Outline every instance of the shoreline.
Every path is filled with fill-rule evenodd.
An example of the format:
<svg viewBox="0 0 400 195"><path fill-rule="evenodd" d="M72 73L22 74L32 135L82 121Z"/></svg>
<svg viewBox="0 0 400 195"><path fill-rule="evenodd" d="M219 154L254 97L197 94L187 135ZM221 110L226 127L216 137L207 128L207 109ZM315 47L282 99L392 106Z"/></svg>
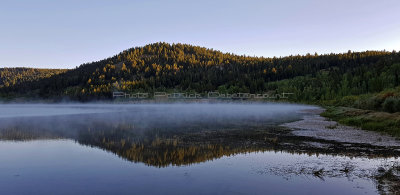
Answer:
<svg viewBox="0 0 400 195"><path fill-rule="evenodd" d="M340 145L351 148L355 144L360 144L373 147L381 147L389 149L391 148L395 151L400 152L400 140L396 137L385 134L381 132L364 130L359 127L348 126L344 125L325 117L321 116L321 114L326 112L326 110L322 108L312 109L300 111L305 114L301 120L282 124L280 126L291 129L293 135L301 137L306 137L336 142ZM390 167L378 167L376 172L369 176L376 181L377 189L380 194L397 194L400 190L400 167L398 163L393 165ZM330 146L325 144L316 142L308 142L304 144L322 149ZM340 117L346 117L345 115Z"/></svg>
<svg viewBox="0 0 400 195"><path fill-rule="evenodd" d="M373 146L394 147L400 152L400 141L398 138L388 135L373 131L364 130L358 127L346 126L322 116L320 115L327 110L321 108L317 108L315 109L309 109L301 111L304 115L301 120L282 124L280 126L286 127L291 129L293 134L297 136L311 137L321 139L343 143L358 144L368 144Z"/></svg>

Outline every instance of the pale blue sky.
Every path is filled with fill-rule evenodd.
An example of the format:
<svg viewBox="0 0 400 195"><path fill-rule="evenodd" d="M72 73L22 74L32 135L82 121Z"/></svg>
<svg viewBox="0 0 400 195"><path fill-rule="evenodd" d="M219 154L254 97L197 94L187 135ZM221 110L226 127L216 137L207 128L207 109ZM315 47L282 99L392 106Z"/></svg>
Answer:
<svg viewBox="0 0 400 195"><path fill-rule="evenodd" d="M0 67L10 67L21 66L55 68L72 68L86 62L97 61L116 54L123 50L133 47L161 41L172 43L188 43L233 53L268 57L294 54L339 52L373 50L400 50L400 0L266 0L262 1L250 0L243 1L229 0L224 1L212 0L191 1L187 0L162 1L150 0L137 1L105 0L0 0Z"/></svg>

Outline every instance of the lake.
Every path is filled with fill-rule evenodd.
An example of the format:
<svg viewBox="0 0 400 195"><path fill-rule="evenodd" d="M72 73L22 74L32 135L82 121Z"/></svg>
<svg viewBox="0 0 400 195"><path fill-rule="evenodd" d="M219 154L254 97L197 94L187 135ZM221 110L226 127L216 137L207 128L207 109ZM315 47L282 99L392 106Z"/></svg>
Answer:
<svg viewBox="0 0 400 195"><path fill-rule="evenodd" d="M186 104L0 104L0 194L377 194L382 192L385 180L376 179L380 168L386 169L398 163L399 148L377 147L360 144L338 143L334 141L294 135L290 129L279 124L301 120L307 113L303 110L312 110L318 107L293 104L269 103L190 103Z"/></svg>

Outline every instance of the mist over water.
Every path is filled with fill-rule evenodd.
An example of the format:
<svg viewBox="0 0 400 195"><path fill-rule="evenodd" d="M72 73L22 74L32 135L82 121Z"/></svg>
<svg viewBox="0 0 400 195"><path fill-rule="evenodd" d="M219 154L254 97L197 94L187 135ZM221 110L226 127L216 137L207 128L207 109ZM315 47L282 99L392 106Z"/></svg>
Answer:
<svg viewBox="0 0 400 195"><path fill-rule="evenodd" d="M192 125L196 124L219 125L245 124L252 125L260 123L267 124L274 124L291 120L300 119L299 111L305 109L316 108L311 106L288 104L272 104L249 103L245 104L221 103L206 104L208 103L186 104L175 104L17 104L1 105L0 110L0 128L9 125L27 125L44 128L50 128L54 129L54 127L69 129L71 132L71 127L78 124L88 124L101 122L111 124L119 124L121 123L134 125L140 129L152 127L172 127Z"/></svg>
<svg viewBox="0 0 400 195"><path fill-rule="evenodd" d="M74 193L89 194L173 194L229 193L262 194L268 193L279 194L297 194L326 193L328 188L334 194L347 192L358 193L377 193L375 184L371 177L377 166L382 166L382 162L397 161L390 156L382 158L379 154L388 154L380 151L372 152L366 157L358 157L362 150L351 148L347 149L326 141L293 135L290 130L279 125L286 122L300 120L305 114L304 110L319 109L314 106L278 103L173 103L169 104L0 104L0 174L0 189L6 194L29 194L33 191L46 194L70 194ZM327 148L311 147L313 145L332 146Z"/></svg>
<svg viewBox="0 0 400 195"><path fill-rule="evenodd" d="M76 114L92 114L108 112L125 112L130 115L147 114L150 112L162 112L170 114L175 117L179 114L200 115L206 115L236 117L258 116L262 117L266 116L270 117L275 114L289 114L307 108L316 108L313 106L299 105L295 104L273 103L246 103L242 104L234 103L173 103L169 104L1 104L0 109L0 118L4 118L33 116L50 116Z"/></svg>

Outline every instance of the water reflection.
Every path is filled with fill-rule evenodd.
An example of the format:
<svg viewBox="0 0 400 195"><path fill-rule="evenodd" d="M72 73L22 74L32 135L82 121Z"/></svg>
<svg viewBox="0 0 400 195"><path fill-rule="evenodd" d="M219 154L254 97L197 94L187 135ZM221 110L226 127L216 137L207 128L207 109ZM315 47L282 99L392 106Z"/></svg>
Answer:
<svg viewBox="0 0 400 195"><path fill-rule="evenodd" d="M323 166L328 168L337 163L353 162L351 158L341 157L334 158L324 155L294 155L283 152L255 152L224 157L203 163L198 163L187 166L170 166L160 169L153 166L147 166L142 163L131 163L101 150L82 145L68 140L39 140L41 141L18 142L0 141L0 194L109 194L365 194L377 194L374 181L367 177L328 177L324 175L324 182L319 178L307 175L293 175L289 180L274 171L283 169L290 164L304 164L318 168ZM378 159L371 161L363 161L356 173L365 169L369 170L380 163Z"/></svg>
<svg viewBox="0 0 400 195"><path fill-rule="evenodd" d="M356 193L365 192L376 193L375 185L382 192L388 191L380 187L397 181L383 176L395 173L391 171L376 175L377 166L389 170L397 161L396 157L400 156L399 148L373 146L362 144L340 143L308 137L296 136L288 129L277 125L281 123L300 119L304 113L298 111L313 108L308 106L284 104L194 104L188 105L172 104L168 105L11 105L0 107L0 153L0 165L0 186L5 192L27 194L41 183L53 183L53 187L37 187L38 192L49 194L60 188L64 194L78 193L131 194L133 186L138 193L154 194L177 193L187 194L192 192L207 193L242 193L263 194L267 191L273 193L287 194L300 193L306 194L331 191L335 193ZM126 160L121 162L99 153L97 149L102 149ZM313 190L298 190L306 184ZM116 181L117 188L107 185ZM19 185L28 186L22 189ZM129 161L129 165L121 164ZM356 184L354 188L353 179Z"/></svg>
<svg viewBox="0 0 400 195"><path fill-rule="evenodd" d="M149 105L101 107L94 105L87 107L80 105L75 106L79 109L103 109L100 113L85 114L45 116L5 118L0 120L0 139L5 140L24 141L50 139L72 139L81 144L100 148L114 153L123 158L133 162L142 162L149 166L162 167L173 165L186 165L202 162L235 154L262 151L282 151L299 154L322 154L356 156L364 156L369 158L382 157L398 157L400 153L397 148L375 147L359 144L340 144L335 142L306 137L293 136L288 129L277 126L280 122L299 119L300 115L297 111L310 108L306 106L290 105L220 105L197 104L193 105Z"/></svg>

